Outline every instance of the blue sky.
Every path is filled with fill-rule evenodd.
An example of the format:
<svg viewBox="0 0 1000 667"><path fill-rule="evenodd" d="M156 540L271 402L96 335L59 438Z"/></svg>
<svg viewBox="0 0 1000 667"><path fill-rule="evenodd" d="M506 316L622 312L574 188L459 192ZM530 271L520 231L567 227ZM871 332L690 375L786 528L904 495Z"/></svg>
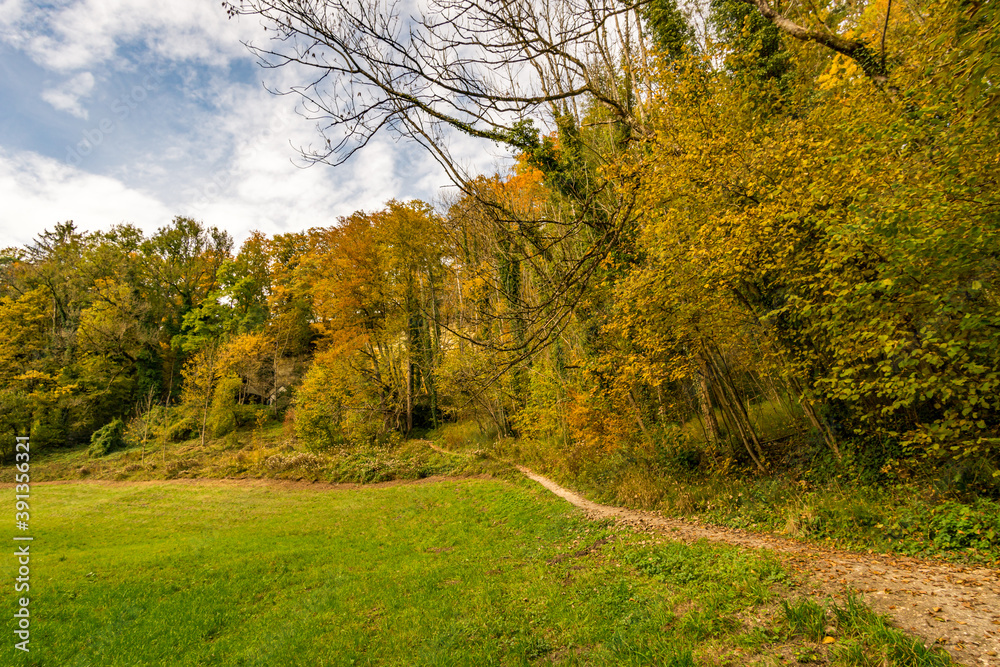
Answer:
<svg viewBox="0 0 1000 667"><path fill-rule="evenodd" d="M126 221L151 232L181 214L228 230L238 241L254 228L270 234L333 224L340 215L379 208L388 198L418 198L435 203L448 195L446 178L435 162L418 147L382 135L339 169L321 165L303 169L295 148L318 140L314 124L296 113L294 97L269 95L263 86L282 88L301 82L291 70L261 70L240 40L264 40L260 26L251 19L229 20L217 0L57 0L52 2L0 1L0 247L27 244L39 231L71 219L83 230L99 230ZM457 151L474 170L493 171L496 158L488 146L464 143Z"/></svg>

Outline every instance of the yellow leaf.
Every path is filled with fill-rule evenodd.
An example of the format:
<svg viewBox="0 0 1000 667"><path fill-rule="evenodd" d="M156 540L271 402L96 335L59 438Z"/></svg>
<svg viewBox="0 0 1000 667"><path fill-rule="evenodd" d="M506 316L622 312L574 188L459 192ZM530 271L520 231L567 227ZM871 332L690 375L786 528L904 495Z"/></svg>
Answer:
<svg viewBox="0 0 1000 667"><path fill-rule="evenodd" d="M822 644L831 644L835 642L836 641L834 637L830 636L826 636L823 640Z"/></svg>

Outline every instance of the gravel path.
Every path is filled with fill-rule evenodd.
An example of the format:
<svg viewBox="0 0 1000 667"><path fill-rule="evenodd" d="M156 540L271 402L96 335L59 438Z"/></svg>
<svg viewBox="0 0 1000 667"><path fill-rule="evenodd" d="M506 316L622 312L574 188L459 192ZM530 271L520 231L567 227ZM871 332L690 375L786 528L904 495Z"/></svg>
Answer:
<svg viewBox="0 0 1000 667"><path fill-rule="evenodd" d="M891 617L897 626L925 640L943 646L961 665L1000 667L1000 572L991 568L971 567L904 557L842 551L799 542L782 537L714 526L685 520L665 518L654 513L604 505L590 501L527 468L518 467L523 474L597 519L612 519L635 528L668 533L672 537L689 543L701 539L756 549L769 549L783 558L787 565L804 576L812 593L822 597L842 595L846 587L863 592L868 603L875 610Z"/></svg>

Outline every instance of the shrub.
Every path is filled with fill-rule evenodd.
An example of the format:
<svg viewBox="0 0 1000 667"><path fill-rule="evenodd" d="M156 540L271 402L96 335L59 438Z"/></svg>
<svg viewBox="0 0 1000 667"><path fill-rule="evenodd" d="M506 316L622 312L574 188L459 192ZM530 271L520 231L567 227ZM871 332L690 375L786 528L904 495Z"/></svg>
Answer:
<svg viewBox="0 0 1000 667"><path fill-rule="evenodd" d="M366 387L350 364L337 359L316 361L307 373L296 394L294 405L294 425L296 434L306 448L312 451L321 451L337 447L352 447L390 444L399 440L386 416L383 400L376 391Z"/></svg>
<svg viewBox="0 0 1000 667"><path fill-rule="evenodd" d="M197 431L198 427L197 421L193 417L180 415L176 417L167 424L164 430L164 435L170 442L181 442L188 439Z"/></svg>
<svg viewBox="0 0 1000 667"><path fill-rule="evenodd" d="M490 447L497 437L497 431L495 427L491 427L484 429L482 425L471 419L463 422L443 424L437 432L445 449L452 451L483 449Z"/></svg>
<svg viewBox="0 0 1000 667"><path fill-rule="evenodd" d="M116 419L94 432L91 438L91 444L88 450L88 455L92 458L101 457L124 447L125 443L124 437L125 425L121 419Z"/></svg>
<svg viewBox="0 0 1000 667"><path fill-rule="evenodd" d="M946 501L931 510L927 528L928 536L937 548L943 550L953 550L971 548L980 549L986 551L997 547L1000 542L1000 505L980 498L974 505L967 505L952 501Z"/></svg>
<svg viewBox="0 0 1000 667"><path fill-rule="evenodd" d="M297 393L294 404L294 427L297 437L312 451L318 451L343 444L345 440L341 427L343 416L342 406L329 389L334 380L333 375L327 367L321 364L314 364L307 373Z"/></svg>
<svg viewBox="0 0 1000 667"><path fill-rule="evenodd" d="M12 434L20 434L25 424L30 423L31 415L31 406L26 393L8 390L0 390L0 432L4 433L6 437L0 438L0 460L6 460L13 457L16 441Z"/></svg>
<svg viewBox="0 0 1000 667"><path fill-rule="evenodd" d="M216 386L210 411L208 417L208 424L210 431L214 437L221 437L235 430L238 425L238 418L236 400L236 395L242 385L241 378L233 376L229 376L221 379Z"/></svg>

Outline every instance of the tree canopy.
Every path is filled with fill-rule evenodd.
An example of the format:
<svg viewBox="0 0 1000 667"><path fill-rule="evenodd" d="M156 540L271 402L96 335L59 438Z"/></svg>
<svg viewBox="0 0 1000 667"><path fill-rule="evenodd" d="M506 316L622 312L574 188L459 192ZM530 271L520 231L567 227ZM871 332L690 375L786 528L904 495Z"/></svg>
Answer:
<svg viewBox="0 0 1000 667"><path fill-rule="evenodd" d="M322 144L306 156L339 165L379 131L395 132L424 144L446 167L459 189L443 206L390 200L382 210L353 213L322 229L246 239L237 252L228 233L183 217L148 237L130 225L92 234L61 223L26 247L5 251L0 282L0 402L44 443L76 442L152 397L185 413L187 432L222 433L247 420L252 402L289 415L300 438L317 448L384 442L447 420L469 419L501 434L553 439L566 449L593 457L621 447L658 448L694 439L711 467L763 470L799 448L833 460L850 460L877 478L903 467L975 460L994 471L1000 457L1000 247L996 128L997 8L989 3L941 0L793 5L714 0L698 18L674 2L433 2L412 7L374 1L275 2L227 2L231 12L259 16L275 33L275 42L253 47L266 65L297 67L305 114L319 122ZM511 166L494 174L467 174L450 157L449 138L456 131L510 148ZM775 435L766 419L786 425L789 433Z"/></svg>

